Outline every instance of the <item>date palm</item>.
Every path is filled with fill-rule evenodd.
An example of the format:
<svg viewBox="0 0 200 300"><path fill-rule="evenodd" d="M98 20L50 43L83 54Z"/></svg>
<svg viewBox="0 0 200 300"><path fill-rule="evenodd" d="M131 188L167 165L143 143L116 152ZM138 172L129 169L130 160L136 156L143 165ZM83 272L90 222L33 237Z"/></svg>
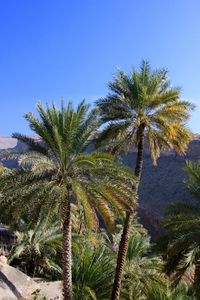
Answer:
<svg viewBox="0 0 200 300"><path fill-rule="evenodd" d="M122 287L121 298L125 300L133 300L137 299L140 300L147 299L151 299L158 293L163 294L167 289L168 283L162 272L162 262L160 258L154 256L149 254L150 250L150 245L148 237L144 235L135 235L130 237L127 255L127 259L124 278L122 282Z"/></svg>
<svg viewBox="0 0 200 300"><path fill-rule="evenodd" d="M114 264L113 260L114 256L112 252L104 246L96 247L91 247L87 242L81 250L81 252L79 247L78 255L74 255L73 266L73 277L75 294L74 296L74 300L80 300L78 299L87 300L105 300L109 299L111 293L113 276L114 274Z"/></svg>
<svg viewBox="0 0 200 300"><path fill-rule="evenodd" d="M46 276L46 274L61 273L60 266L56 263L55 258L61 251L62 232L60 226L58 226L58 222L50 223L47 219L42 218L32 229L25 222L21 222L19 230L15 231L16 240L15 244L10 253L8 258L9 262L15 266L16 265L23 271L30 276L42 276Z"/></svg>
<svg viewBox="0 0 200 300"><path fill-rule="evenodd" d="M54 105L45 109L38 103L37 108L39 117L37 118L31 113L24 115L31 129L37 134L38 138L36 139L19 134L15 134L12 136L27 144L30 152L20 155L18 159L20 166L20 170L14 170L7 176L3 176L1 180L2 191L5 201L1 201L1 209L7 215L12 214L14 219L26 212L36 218L39 210L48 214L56 212L58 219L62 220L63 234L63 286L64 300L72 300L71 249L71 204L76 202L81 203L84 213L84 220L89 228L94 228L98 226L97 211L102 218L107 228L113 229L114 225L114 217L115 213L120 213L124 210L132 210L134 194L130 186L135 184L135 179L130 170L122 165L117 164L112 156L108 154L98 153L86 153L87 148L92 141L99 125L95 111L88 111L88 106L82 102L75 111L70 103L66 108L63 103L59 111Z"/></svg>
<svg viewBox="0 0 200 300"><path fill-rule="evenodd" d="M97 144L110 149L115 153L119 153L124 150L128 151L131 147L135 147L137 154L135 169L135 174L140 181L142 169L144 142L146 142L154 165L157 163L161 150L169 150L173 149L180 154L184 154L191 137L191 135L185 124L189 116L192 105L188 102L180 99L180 89L171 87L167 77L168 73L166 69L158 69L152 72L148 61L143 61L139 71L133 69L129 75L125 74L122 70L119 70L113 81L109 83L110 93L104 98L97 100L97 106L99 109L102 123L106 125L102 133L100 133ZM118 259L113 290L112 300L118 300L120 296L120 289L122 277L128 245L128 237L130 229L132 217L132 213L127 212L124 225L124 229L119 247Z"/></svg>

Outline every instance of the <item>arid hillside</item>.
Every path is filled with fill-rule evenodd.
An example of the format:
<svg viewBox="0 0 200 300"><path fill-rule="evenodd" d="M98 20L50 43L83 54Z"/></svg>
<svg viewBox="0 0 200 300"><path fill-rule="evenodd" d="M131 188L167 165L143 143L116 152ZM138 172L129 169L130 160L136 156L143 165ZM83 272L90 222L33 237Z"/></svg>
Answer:
<svg viewBox="0 0 200 300"><path fill-rule="evenodd" d="M170 202L183 201L192 201L192 196L187 190L185 185L186 175L185 171L183 169L186 160L191 160L195 161L200 159L200 137L196 136L189 145L187 152L185 156L180 156L173 152L163 152L160 158L159 158L157 166L153 166L151 160L150 156L147 150L145 151L144 160L143 171L141 180L140 191L139 189L140 197L140 206L151 214L158 218L162 216L165 205ZM134 151L127 155L123 155L124 162L128 165L133 168L135 161L136 155Z"/></svg>

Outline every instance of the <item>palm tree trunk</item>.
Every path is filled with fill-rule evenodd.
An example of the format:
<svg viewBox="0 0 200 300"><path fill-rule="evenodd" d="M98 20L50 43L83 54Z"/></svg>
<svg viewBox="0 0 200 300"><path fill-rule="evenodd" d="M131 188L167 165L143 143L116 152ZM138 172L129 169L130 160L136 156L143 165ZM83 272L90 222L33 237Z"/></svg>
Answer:
<svg viewBox="0 0 200 300"><path fill-rule="evenodd" d="M71 267L72 263L71 246L71 214L70 201L70 197L68 197L66 206L64 206L63 211L63 292L64 300L72 300L72 274Z"/></svg>
<svg viewBox="0 0 200 300"><path fill-rule="evenodd" d="M124 268L126 261L126 257L128 248L129 234L131 227L132 217L134 216L130 212L126 214L126 216L124 224L123 231L120 242L118 251L117 266L116 264L115 278L113 286L111 300L119 300L120 298L120 294L122 277Z"/></svg>
<svg viewBox="0 0 200 300"><path fill-rule="evenodd" d="M115 274L115 278L113 286L111 300L118 300L120 299L120 295L121 285L124 267L125 267L126 259L128 248L129 235L130 233L132 220L133 218L133 213L131 212L126 212L126 216L125 220L122 234L119 246L118 253L116 269ZM141 125L139 129L140 137L137 150L137 155L135 169L135 175L138 179L138 183L136 187L135 188L137 194L138 192L139 183L140 179L142 170L143 159L144 137L144 132L145 126Z"/></svg>
<svg viewBox="0 0 200 300"><path fill-rule="evenodd" d="M198 259L195 265L194 280L194 287L195 295L198 300L200 299L200 259Z"/></svg>
<svg viewBox="0 0 200 300"><path fill-rule="evenodd" d="M138 179L138 184L136 193L137 191L138 193L138 187L140 182L141 172L142 174L143 158L144 142L144 129L145 129L144 125L142 125L139 130L140 130L140 139L138 145L137 151L137 155L135 169L135 175Z"/></svg>

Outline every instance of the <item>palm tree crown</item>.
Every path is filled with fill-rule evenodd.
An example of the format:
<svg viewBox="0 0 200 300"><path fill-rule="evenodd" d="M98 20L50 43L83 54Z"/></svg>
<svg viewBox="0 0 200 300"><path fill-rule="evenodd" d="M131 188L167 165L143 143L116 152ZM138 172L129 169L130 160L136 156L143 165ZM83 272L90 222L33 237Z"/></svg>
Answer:
<svg viewBox="0 0 200 300"><path fill-rule="evenodd" d="M132 145L138 146L141 136L144 131L151 155L153 163L155 164L160 154L161 148L174 149L179 153L183 154L192 135L185 126L185 122L190 115L190 110L194 107L187 101L180 100L180 88L170 88L170 83L167 78L168 72L164 69L159 69L152 72L148 61L143 61L139 72L133 69L130 75L126 75L122 70L119 70L113 81L109 83L110 92L107 97L97 101L97 105L100 109L101 119L103 123L109 124L100 136L100 141L110 141L109 146L118 152L124 149L128 150Z"/></svg>
<svg viewBox="0 0 200 300"><path fill-rule="evenodd" d="M12 157L17 157L20 167L20 171L14 170L7 173L1 178L2 184L6 182L8 186L13 185L16 191L14 195L9 190L6 185L1 189L5 188L8 196L7 204L10 196L12 203L12 212L17 218L17 213L19 208L19 215L30 206L29 200L33 201L34 191L37 195L32 211L34 212L34 207L36 204L37 210L44 208L53 212L58 211L66 204L63 194L66 188L70 188L70 201L74 202L78 202L83 206L84 219L88 228L97 225L98 220L95 216L95 210L99 211L108 227L113 225L114 217L114 212L120 213L122 205L127 209L131 209L130 201L131 203L133 194L131 191L130 183L135 183L135 179L130 170L122 165L116 162L112 155L100 153L87 153L87 147L92 141L98 127L98 121L95 111L88 112L88 105L81 103L75 112L70 104L65 108L63 104L60 111L54 106L45 110L39 103L37 106L40 118L40 120L30 113L25 116L31 128L38 134L38 138L33 138L16 133L12 136L27 144L29 152L8 155ZM27 188L27 181L32 184ZM60 199L55 200L55 195ZM18 209L13 209L16 204ZM48 193L48 197L45 197L45 193ZM2 201L2 207L6 203ZM31 175L28 174L31 169ZM16 178L13 182L13 177Z"/></svg>

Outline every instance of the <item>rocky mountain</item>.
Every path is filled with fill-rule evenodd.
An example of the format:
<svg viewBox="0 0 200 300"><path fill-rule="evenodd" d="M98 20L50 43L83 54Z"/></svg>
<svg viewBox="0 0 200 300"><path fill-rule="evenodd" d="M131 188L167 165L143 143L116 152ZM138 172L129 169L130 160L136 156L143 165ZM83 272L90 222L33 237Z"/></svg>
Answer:
<svg viewBox="0 0 200 300"><path fill-rule="evenodd" d="M185 184L187 177L187 173L183 170L186 160L196 161L200 160L200 135L195 135L188 147L186 154L183 156L177 155L174 151L168 152L162 152L156 167L152 165L151 159L148 150L145 149L143 169L139 191L139 214L141 222L149 231L152 236L158 236L161 230L161 226L160 222L167 204L182 201L189 202L194 201L193 196L188 191ZM126 164L132 168L134 167L136 156L136 154L134 150L127 155L123 155L123 159Z"/></svg>
<svg viewBox="0 0 200 300"><path fill-rule="evenodd" d="M184 183L186 179L186 172L182 169L186 160L200 160L200 136L196 135L190 143L185 156L180 156L173 152L162 152L161 156L158 161L158 164L155 168L152 164L148 150L145 149L143 170L139 192L139 214L142 222L149 230L151 234L155 235L160 229L160 220L162 217L164 208L169 202L186 201L194 201L193 197L187 190ZM0 151L8 149L22 150L26 149L24 145L11 137L4 137L0 136ZM128 155L122 154L123 161L132 168L135 164L136 154L133 149ZM9 167L16 167L16 161L5 161L5 165Z"/></svg>
<svg viewBox="0 0 200 300"><path fill-rule="evenodd" d="M16 139L13 138L9 136L0 136L0 152L6 151L7 150L20 151L24 151L28 148L25 145ZM17 162L14 160L9 160L11 159L2 162L6 167L11 168L17 167Z"/></svg>
<svg viewBox="0 0 200 300"><path fill-rule="evenodd" d="M5 256L0 256L0 300L16 300L22 299L26 300L39 299L55 299L59 300L63 299L62 294L62 282L58 281L50 282L51 281L46 282L36 278L32 279L24 273L17 269L7 264L7 260Z"/></svg>
<svg viewBox="0 0 200 300"><path fill-rule="evenodd" d="M14 149L21 150L26 149L25 145L17 140L9 136L0 136L0 151L3 150Z"/></svg>
<svg viewBox="0 0 200 300"><path fill-rule="evenodd" d="M174 151L168 152L162 152L158 162L157 166L153 166L151 160L150 156L147 150L145 150L143 170L139 192L140 196L140 203L141 207L145 209L150 213L159 219L163 213L163 209L167 203L171 202L184 201L193 201L193 198L187 190L185 185L186 177L186 173L183 169L186 160L190 160L195 161L200 160L200 136L196 136L190 143L187 151L184 156L177 155ZM124 162L132 168L134 167L136 157L136 153L133 151L127 155L123 155Z"/></svg>

